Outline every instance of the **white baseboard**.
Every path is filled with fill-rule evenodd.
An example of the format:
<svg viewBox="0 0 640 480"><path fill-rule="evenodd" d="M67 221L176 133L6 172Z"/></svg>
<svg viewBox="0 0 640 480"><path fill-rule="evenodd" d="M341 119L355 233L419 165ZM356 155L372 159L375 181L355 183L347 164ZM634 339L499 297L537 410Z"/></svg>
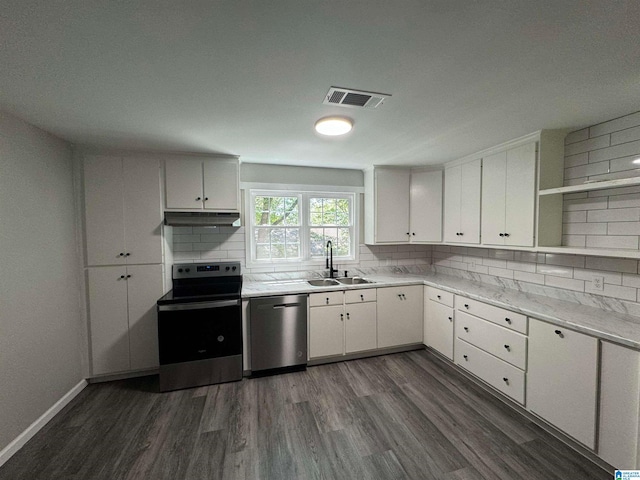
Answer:
<svg viewBox="0 0 640 480"><path fill-rule="evenodd" d="M3 449L0 452L0 467L7 461L19 450L40 430L58 413L68 404L88 385L87 381L83 379L69 391L52 406L17 437Z"/></svg>

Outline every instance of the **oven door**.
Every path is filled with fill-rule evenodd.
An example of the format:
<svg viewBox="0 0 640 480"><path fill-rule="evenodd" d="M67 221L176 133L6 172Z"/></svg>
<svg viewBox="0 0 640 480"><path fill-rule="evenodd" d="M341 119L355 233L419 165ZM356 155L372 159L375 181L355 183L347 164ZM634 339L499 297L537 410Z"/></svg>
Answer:
<svg viewBox="0 0 640 480"><path fill-rule="evenodd" d="M241 304L239 299L164 305L158 305L158 320L159 354L160 365L164 365L196 361L221 357L228 357L242 354L242 323Z"/></svg>

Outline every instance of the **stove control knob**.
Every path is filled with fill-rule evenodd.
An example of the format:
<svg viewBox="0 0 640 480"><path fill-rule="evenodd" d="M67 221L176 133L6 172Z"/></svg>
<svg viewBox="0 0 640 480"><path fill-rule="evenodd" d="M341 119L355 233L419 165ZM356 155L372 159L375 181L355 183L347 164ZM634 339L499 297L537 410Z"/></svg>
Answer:
<svg viewBox="0 0 640 480"><path fill-rule="evenodd" d="M227 271L231 270L230 269L230 267L228 266L224 269Z"/></svg>
<svg viewBox="0 0 640 480"><path fill-rule="evenodd" d="M183 271L182 267L181 269L180 267L178 270L179 273L182 273Z"/></svg>
<svg viewBox="0 0 640 480"><path fill-rule="evenodd" d="M186 268L185 271L186 273L190 272L190 268Z"/></svg>
<svg viewBox="0 0 640 480"><path fill-rule="evenodd" d="M232 271L235 271L236 270L236 266L233 266L232 269Z"/></svg>

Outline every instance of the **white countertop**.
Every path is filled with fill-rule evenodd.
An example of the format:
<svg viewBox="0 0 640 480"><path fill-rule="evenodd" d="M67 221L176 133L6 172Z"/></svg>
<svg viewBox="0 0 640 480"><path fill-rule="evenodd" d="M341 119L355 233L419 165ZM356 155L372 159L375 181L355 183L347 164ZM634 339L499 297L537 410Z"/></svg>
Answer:
<svg viewBox="0 0 640 480"><path fill-rule="evenodd" d="M365 275L365 278L376 282L371 284L313 287L304 280L279 280L260 282L244 282L242 292L243 298L290 294L308 293L408 285L427 285L510 310L558 325L567 327L605 340L640 349L640 317L600 309L571 302L494 286L441 274L434 273L423 275L412 275L408 274L396 275Z"/></svg>

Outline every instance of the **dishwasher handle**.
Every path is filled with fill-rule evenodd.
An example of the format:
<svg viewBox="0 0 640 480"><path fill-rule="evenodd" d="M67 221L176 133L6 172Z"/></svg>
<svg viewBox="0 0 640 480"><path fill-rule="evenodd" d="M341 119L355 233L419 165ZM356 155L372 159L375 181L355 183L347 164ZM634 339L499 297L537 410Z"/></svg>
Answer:
<svg viewBox="0 0 640 480"><path fill-rule="evenodd" d="M274 309L279 309L293 307L299 307L302 305L299 303L285 303L283 304L276 304L271 307Z"/></svg>

